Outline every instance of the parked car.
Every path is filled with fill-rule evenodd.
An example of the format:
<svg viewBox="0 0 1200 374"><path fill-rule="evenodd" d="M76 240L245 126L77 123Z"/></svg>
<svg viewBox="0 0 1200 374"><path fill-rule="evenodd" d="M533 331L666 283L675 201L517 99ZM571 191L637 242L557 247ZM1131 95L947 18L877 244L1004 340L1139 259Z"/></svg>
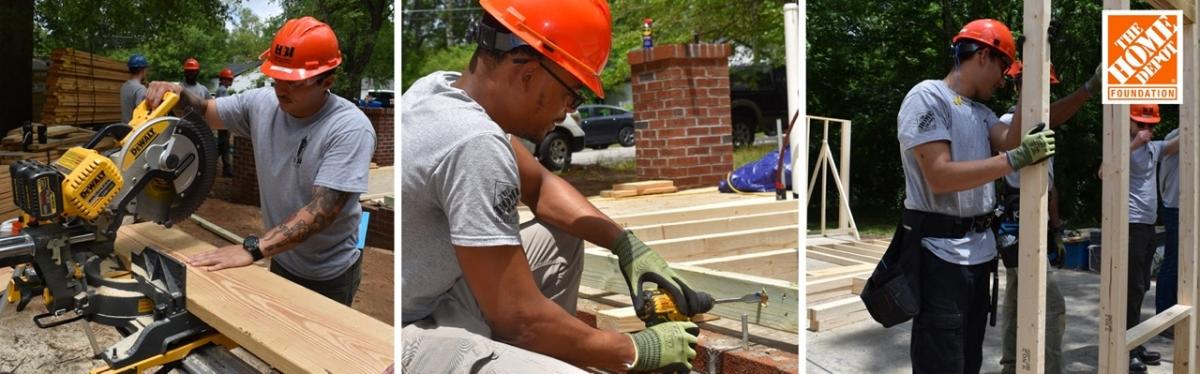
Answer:
<svg viewBox="0 0 1200 374"><path fill-rule="evenodd" d="M776 121L781 120L785 128L789 119L787 115L787 100L786 71L784 67L774 67L754 65L730 68L730 100L733 131L732 139L735 148L751 145L757 132L763 132L770 137L776 134Z"/></svg>
<svg viewBox="0 0 1200 374"><path fill-rule="evenodd" d="M617 143L624 147L634 146L635 142L634 122L632 113L620 107L605 105L590 104L580 106L577 111L582 118L581 127L586 134L585 139L585 145L594 149L603 149L608 147L612 144Z"/></svg>
<svg viewBox="0 0 1200 374"><path fill-rule="evenodd" d="M529 151L535 155L541 164L551 171L562 171L567 169L570 165L572 153L583 150L585 143L585 133L578 124L580 120L577 112L569 115L563 121L556 124L554 129L547 133L540 143L536 145L531 141L522 138L521 142Z"/></svg>
<svg viewBox="0 0 1200 374"><path fill-rule="evenodd" d="M366 96L358 102L360 107L375 107L390 108L394 107L394 90L371 90L366 92Z"/></svg>

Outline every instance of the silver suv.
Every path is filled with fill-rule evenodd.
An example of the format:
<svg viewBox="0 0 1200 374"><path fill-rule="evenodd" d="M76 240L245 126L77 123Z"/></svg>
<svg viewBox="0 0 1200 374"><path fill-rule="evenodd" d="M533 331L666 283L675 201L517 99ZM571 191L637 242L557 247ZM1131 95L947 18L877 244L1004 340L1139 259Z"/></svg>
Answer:
<svg viewBox="0 0 1200 374"><path fill-rule="evenodd" d="M563 121L555 124L555 128L547 134L536 147L531 141L521 138L521 142L549 171L563 171L569 167L572 153L583 150L585 145L585 133L578 124L580 120L578 112L572 112Z"/></svg>

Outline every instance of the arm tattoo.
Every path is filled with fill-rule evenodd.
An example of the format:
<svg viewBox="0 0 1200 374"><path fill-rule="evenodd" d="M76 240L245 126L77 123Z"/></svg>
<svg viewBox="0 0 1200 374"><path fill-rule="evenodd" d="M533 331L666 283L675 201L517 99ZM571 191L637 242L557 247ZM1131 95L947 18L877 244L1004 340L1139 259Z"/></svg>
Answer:
<svg viewBox="0 0 1200 374"><path fill-rule="evenodd" d="M179 109L180 117L188 120L192 122L205 123L204 118L207 108L207 99L195 96L185 89L180 92Z"/></svg>
<svg viewBox="0 0 1200 374"><path fill-rule="evenodd" d="M329 226L343 208L351 193L318 186L314 187L312 200L305 206L280 224L266 233L263 238L263 242L272 243L269 254L273 255L290 249Z"/></svg>

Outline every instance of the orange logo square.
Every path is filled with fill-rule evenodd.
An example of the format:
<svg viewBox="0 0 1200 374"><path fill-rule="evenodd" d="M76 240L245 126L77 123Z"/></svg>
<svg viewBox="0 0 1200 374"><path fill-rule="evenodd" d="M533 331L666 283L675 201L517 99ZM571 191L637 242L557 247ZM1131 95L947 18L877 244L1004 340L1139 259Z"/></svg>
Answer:
<svg viewBox="0 0 1200 374"><path fill-rule="evenodd" d="M1151 11L1129 11L1105 10L1102 27L1103 42L1102 55L1106 74L1103 82L1103 104L1181 104L1181 85L1182 59L1180 55L1185 53L1182 38L1183 13L1179 10Z"/></svg>

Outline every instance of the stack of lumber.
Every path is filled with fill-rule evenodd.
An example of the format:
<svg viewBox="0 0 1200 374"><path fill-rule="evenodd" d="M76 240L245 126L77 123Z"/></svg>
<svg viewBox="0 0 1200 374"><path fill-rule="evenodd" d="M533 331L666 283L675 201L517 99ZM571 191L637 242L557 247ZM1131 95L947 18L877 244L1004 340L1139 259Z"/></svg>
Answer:
<svg viewBox="0 0 1200 374"><path fill-rule="evenodd" d="M865 283L889 244L889 240L869 240L859 241L837 240L816 241L806 247L806 255L808 259L833 264L834 266L806 272L807 315L810 331L822 331L865 320L870 318L859 296Z"/></svg>
<svg viewBox="0 0 1200 374"><path fill-rule="evenodd" d="M614 184L611 190L604 190L600 192L602 197L616 198L676 192L677 189L671 180L652 180L648 181Z"/></svg>
<svg viewBox="0 0 1200 374"><path fill-rule="evenodd" d="M66 125L54 125L46 128L46 144L38 143L36 132L33 137L33 143L29 145L29 152L24 152L21 145L22 137L22 128L11 129L2 140L0 138L0 150L8 152L2 155L12 157L0 157L0 163L10 163L17 158L30 158L48 153L54 156L60 155L70 148L83 145L93 137L96 132L89 129ZM115 141L108 137L95 148L99 150L105 150L115 145Z"/></svg>
<svg viewBox="0 0 1200 374"><path fill-rule="evenodd" d="M56 49L51 56L51 65L45 79L45 91L46 97L42 113L42 121L47 124L87 124L120 122L121 118L120 95L120 87L129 77L127 65L119 61L72 49Z"/></svg>

